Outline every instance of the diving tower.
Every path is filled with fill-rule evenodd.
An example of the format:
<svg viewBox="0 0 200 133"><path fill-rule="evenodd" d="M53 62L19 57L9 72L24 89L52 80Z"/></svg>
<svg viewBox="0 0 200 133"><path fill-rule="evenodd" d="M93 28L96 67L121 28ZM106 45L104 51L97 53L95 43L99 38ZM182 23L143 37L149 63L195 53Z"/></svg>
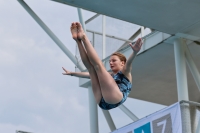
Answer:
<svg viewBox="0 0 200 133"><path fill-rule="evenodd" d="M200 41L200 19L199 15L200 9L200 1L195 1L179 0L175 1L171 0L165 1L157 1L153 0L145 1L127 0L129 1L115 0L104 0L98 1L84 0L53 0L53 1L77 7L80 21L87 32L90 36L90 41L95 42L95 35L100 35L102 40L101 43L102 47L100 52L101 56L107 70L109 70L109 54L106 55L106 38L118 40L123 42L121 46L117 47L114 51L119 51L127 57L131 54L131 49L127 44L139 36L144 39L144 44L141 50L138 54L132 66L133 83L133 87L129 97L142 100L165 105L169 105L184 100L185 102L181 104L182 106L181 111L186 114L182 121L183 127L183 133L197 133L200 129L200 123L197 123L197 127L193 126L194 109L192 110L189 105L193 103L197 108L200 101L200 76L199 72L200 68ZM105 23L106 23L104 15L135 24L142 25L137 31L127 39L122 38L106 34ZM18 0L21 4L63 51L72 61L77 66L76 71L86 71L81 62L75 56L71 54L68 50L56 37L28 6L25 4L23 0ZM90 129L91 133L98 133L98 123L97 106L92 91L89 79L85 79L79 78L79 85L82 87L88 88L89 95L90 115ZM99 14L103 14L102 23L103 32L98 32L87 29L87 23L94 20L96 18L102 16ZM87 21L82 18L81 8L98 13ZM111 131L114 131L116 128L110 115L109 111L103 111ZM125 113L134 121L138 120L137 116L123 105L122 104L119 108ZM144 36L144 29L148 27L152 32L149 34ZM195 101L193 102L189 102L187 101Z"/></svg>
<svg viewBox="0 0 200 133"><path fill-rule="evenodd" d="M144 74L142 78L142 75L140 76L142 80L144 76L150 75L151 79L145 79L145 83L149 85L145 86L144 82L140 84L137 82L134 86L143 92L143 96L140 97L137 92L136 94L131 93L130 96L134 98L136 97L139 99L157 103L167 105L169 105L179 100L178 99L177 92L171 88L176 88L176 80L175 59L174 57L176 53L173 46L177 39L179 40L184 40L183 43L187 44L189 50L193 57L193 62L195 62L197 69L200 64L198 57L200 56L199 52L200 28L200 16L199 18L200 7L199 9L200 1L188 2L187 0L167 1L157 1L153 0L147 1L140 1L132 0L124 1L120 0L110 1L103 0L99 1L84 0L84 2L81 0L52 0L54 1L73 6L78 7L101 14L129 22L131 23L138 24L156 31L150 35L152 40L161 40L157 43L149 42L153 44L145 44L145 46L154 44L156 46L151 49L145 48L145 53L138 56L135 63L133 65L133 69L140 68L144 69L135 73L137 76L142 73ZM199 102L200 97L199 93L200 87L198 75L195 76L195 73L199 73L195 68L194 76L196 77L194 82L191 74L187 71L188 88L190 88L189 97L191 101ZM159 32L163 34L160 38L156 38L155 35ZM166 75L166 76L162 82L159 82L161 78L159 75ZM158 98L152 97L156 93L162 98L156 97ZM144 95L143 89L150 88L145 90L148 95ZM154 87L150 87L149 84L154 82ZM165 34L171 35L166 39ZM146 63L141 64L144 59ZM152 90L153 88L157 88L156 90ZM161 93L165 91L165 95ZM161 60L167 60L165 62ZM158 81L156 83L153 81ZM197 84L196 86L195 81Z"/></svg>

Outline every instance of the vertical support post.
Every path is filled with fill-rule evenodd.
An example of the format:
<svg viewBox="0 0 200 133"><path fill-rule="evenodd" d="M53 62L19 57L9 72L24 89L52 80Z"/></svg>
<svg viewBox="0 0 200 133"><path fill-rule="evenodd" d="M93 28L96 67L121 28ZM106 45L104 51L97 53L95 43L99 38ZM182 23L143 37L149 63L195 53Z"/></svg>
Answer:
<svg viewBox="0 0 200 133"><path fill-rule="evenodd" d="M141 38L145 37L144 36L144 27L142 25L140 29L141 29ZM145 44L143 44L142 46L143 52L145 49ZM144 41L144 40L143 39L143 41Z"/></svg>
<svg viewBox="0 0 200 133"><path fill-rule="evenodd" d="M102 43L103 41L102 54L102 58L103 60L106 56L106 49L105 45L106 41L106 34L105 36L106 30L106 16L104 15L102 15L102 33L103 31L102 36L103 40Z"/></svg>
<svg viewBox="0 0 200 133"><path fill-rule="evenodd" d="M178 99L179 101L184 100L188 101L189 100L188 93L187 75L186 71L185 54L184 42L183 41L181 38L177 38L176 40L175 38L174 45L175 62L176 68L176 73L177 83ZM189 104L185 103L181 104L181 111L182 121L183 133L191 133L191 122L190 115Z"/></svg>
<svg viewBox="0 0 200 133"><path fill-rule="evenodd" d="M77 63L76 58L74 56L65 46L57 37L45 24L33 11L23 0L18 0L18 1L24 8L32 17L41 27L50 37L60 48L70 59L80 70L84 70L85 69L82 65L78 64Z"/></svg>
<svg viewBox="0 0 200 133"><path fill-rule="evenodd" d="M105 117L111 131L117 130L116 129L116 127L109 112L110 111L104 110L102 108L102 111Z"/></svg>
<svg viewBox="0 0 200 133"><path fill-rule="evenodd" d="M141 29L141 39L144 35L144 27L142 25L140 29Z"/></svg>
<svg viewBox="0 0 200 133"><path fill-rule="evenodd" d="M122 110L122 111L134 121L138 120L139 118L135 115L126 107L122 104L118 107Z"/></svg>
<svg viewBox="0 0 200 133"><path fill-rule="evenodd" d="M94 97L93 91L91 86L88 87L89 101L89 106L90 120L90 133L99 133L98 122L98 113L96 101Z"/></svg>
<svg viewBox="0 0 200 133"><path fill-rule="evenodd" d="M95 47L95 34L96 33L92 32L93 38L93 47Z"/></svg>
<svg viewBox="0 0 200 133"><path fill-rule="evenodd" d="M184 100L189 100L188 95L188 90L187 85L188 87L187 80L186 66L185 59L185 50L183 42L183 40L179 38L180 39L176 39L174 43L175 60L176 70L177 85L178 93L178 99L179 101Z"/></svg>
<svg viewBox="0 0 200 133"><path fill-rule="evenodd" d="M82 15L82 11L81 8L77 8L79 19L80 22L83 28L83 29L85 32L86 34L86 28L84 20Z"/></svg>
<svg viewBox="0 0 200 133"><path fill-rule="evenodd" d="M99 132L98 123L98 113L96 101L94 96L93 91L91 86L88 87L89 100L89 104L90 120L90 133L97 133ZM86 29L84 20L82 14L82 12L80 8L77 8L78 12L79 20L82 25L83 28L86 34Z"/></svg>
<svg viewBox="0 0 200 133"><path fill-rule="evenodd" d="M196 109L196 105L194 105L190 104L190 111L191 125L191 132L194 133L195 133L197 124L198 124L197 121L197 115L198 117Z"/></svg>

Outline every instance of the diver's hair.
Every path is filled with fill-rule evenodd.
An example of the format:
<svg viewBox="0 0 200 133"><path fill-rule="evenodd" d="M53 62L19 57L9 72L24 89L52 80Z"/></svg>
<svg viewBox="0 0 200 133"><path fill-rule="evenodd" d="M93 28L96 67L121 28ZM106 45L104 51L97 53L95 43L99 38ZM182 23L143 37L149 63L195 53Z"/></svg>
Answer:
<svg viewBox="0 0 200 133"><path fill-rule="evenodd" d="M126 63L126 57L122 54L118 52L113 53L111 56L116 55L114 56L118 56L121 61L125 61L123 62Z"/></svg>

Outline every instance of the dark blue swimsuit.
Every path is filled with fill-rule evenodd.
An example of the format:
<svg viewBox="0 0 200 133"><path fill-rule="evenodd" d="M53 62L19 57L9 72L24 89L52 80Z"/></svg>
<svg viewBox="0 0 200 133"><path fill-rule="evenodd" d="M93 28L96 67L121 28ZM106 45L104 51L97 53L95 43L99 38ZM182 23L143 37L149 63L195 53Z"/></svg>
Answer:
<svg viewBox="0 0 200 133"><path fill-rule="evenodd" d="M120 90L123 94L123 98L122 99L119 103L113 104L106 103L103 97L102 98L100 101L99 106L101 108L105 110L109 110L113 108L117 107L123 103L127 98L131 90L132 86L132 85L127 77L126 77L120 70L117 74L113 75L112 76L117 84Z"/></svg>

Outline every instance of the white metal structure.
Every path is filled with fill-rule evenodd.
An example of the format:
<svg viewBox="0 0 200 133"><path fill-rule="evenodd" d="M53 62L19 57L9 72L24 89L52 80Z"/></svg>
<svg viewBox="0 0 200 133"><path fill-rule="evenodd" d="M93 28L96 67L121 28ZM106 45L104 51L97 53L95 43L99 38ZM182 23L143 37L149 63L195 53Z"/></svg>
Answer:
<svg viewBox="0 0 200 133"><path fill-rule="evenodd" d="M129 97L166 105L169 105L175 102L183 100L199 102L200 94L199 92L200 88L200 76L198 66L200 67L200 61L198 62L200 55L200 46L196 45L193 41L200 41L200 22L198 14L200 11L199 7L200 3L199 1L193 2L189 2L186 0L181 0L173 1L173 0L158 2L154 0L150 1L127 1L115 0L115 2L111 1L94 1L84 0L86 1L78 0L74 1L68 0L53 0L55 1L64 3L72 6L79 7L102 14L145 26L157 30L146 36L143 36L144 27L141 27L140 31L141 35L144 40L143 48L141 50L133 65L133 70L138 70L131 72L136 76L133 77L134 89L130 94ZM47 33L63 51L73 62L81 72L85 69L64 46L48 28L26 4L23 0L18 0L20 3ZM98 133L98 115L97 108L90 84L90 80L80 78L79 86L88 88L90 105L90 129L91 133ZM102 42L103 48L102 53L103 61L107 70L109 70L109 56L105 56L106 47L105 40L106 37L113 37L110 35L106 35L106 30L104 25L101 33L96 32L87 29L80 9L78 8L79 18L84 28L84 30L93 34L93 43L95 39L94 34L102 34L103 38ZM193 128L191 126L192 120L188 103L182 104L183 122L183 129L184 133L194 133ZM116 37L112 38L125 41L125 44L117 50L127 56L129 56L132 51L126 44L133 41L133 39L124 39ZM115 125L108 111L103 111L111 131L115 130ZM122 104L119 108L125 113L134 121L138 119L136 116L123 105ZM97 14L86 22L88 22L99 16L99 14ZM188 73L187 70L186 61L192 74ZM197 133L200 128L200 124L198 124L197 130L194 132ZM103 26L106 22L104 16L103 18ZM124 7L119 13L119 9L121 8ZM111 11L110 6L114 7ZM194 78L195 82L193 81L192 77Z"/></svg>

